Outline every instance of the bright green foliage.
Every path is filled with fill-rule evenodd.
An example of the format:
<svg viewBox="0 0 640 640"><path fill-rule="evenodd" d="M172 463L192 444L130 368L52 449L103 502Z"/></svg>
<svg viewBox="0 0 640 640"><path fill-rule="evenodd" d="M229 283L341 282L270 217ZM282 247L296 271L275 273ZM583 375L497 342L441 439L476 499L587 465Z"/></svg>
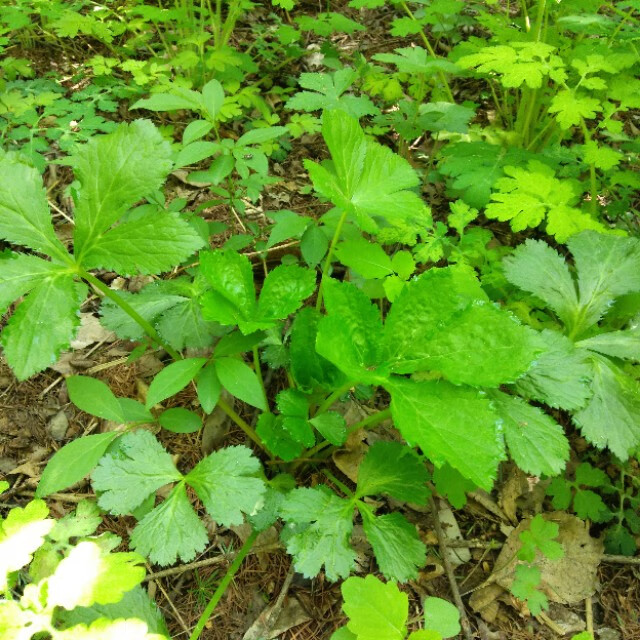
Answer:
<svg viewBox="0 0 640 640"><path fill-rule="evenodd" d="M344 599L343 610L349 618L349 622L332 635L331 640L405 640L407 636L408 608L409 604L407 595L399 590L394 582L383 583L371 574L363 578L350 576L342 585L342 592ZM439 640L455 636L460 632L459 615L457 608L447 601L434 597L427 597L424 602L424 629L413 632L408 636L408 640Z"/></svg>
<svg viewBox="0 0 640 640"><path fill-rule="evenodd" d="M467 501L466 492L473 491L477 486L468 480L450 465L445 463L439 467L435 468L433 474L433 482L437 490L439 495L447 498L449 502L454 508L459 509L463 507Z"/></svg>
<svg viewBox="0 0 640 640"><path fill-rule="evenodd" d="M529 522L529 528L521 533L519 537L521 542L521 546L518 552L518 558L526 562L533 562L538 551L544 556L550 560L558 559L564 557L564 552L561 545L553 540L558 536L559 528L556 523L545 520L541 515L537 515Z"/></svg>
<svg viewBox="0 0 640 640"><path fill-rule="evenodd" d="M307 112L334 109L343 110L351 116L358 119L366 115L375 115L380 111L366 95L344 94L352 86L357 78L357 72L353 69L347 67L330 74L314 73L302 73L299 79L299 83L305 90L297 93L287 101L285 106L289 109Z"/></svg>
<svg viewBox="0 0 640 640"><path fill-rule="evenodd" d="M517 598L527 603L530 611L533 615L539 615L543 610L548 608L548 601L546 595L538 589L541 579L541 571L536 565L518 564L515 570L515 577L510 587L511 593Z"/></svg>
<svg viewBox="0 0 640 640"><path fill-rule="evenodd" d="M146 514L134 529L131 538L131 546L158 564L171 564L178 557L185 561L191 560L207 543L206 529L193 511L186 493L186 483L192 487L212 517L221 524L228 526L242 523L242 513L252 513L261 501L264 490L263 481L255 477L260 469L259 461L244 447L232 447L215 452L201 461L185 476L177 471L170 456L149 432L141 430L123 436L120 440L118 450L103 457L92 476L93 488L98 492L100 506L116 514L131 513L159 488L167 484L176 483L166 500Z"/></svg>
<svg viewBox="0 0 640 640"><path fill-rule="evenodd" d="M564 478L554 478L547 490L547 494L552 496L553 507L557 509L568 510L572 505L572 509L580 519L588 519L594 522L608 522L613 516L604 503L600 495L591 489L610 490L610 481L604 472L592 466L588 463L582 463L575 469L575 480L571 481Z"/></svg>
<svg viewBox="0 0 640 640"><path fill-rule="evenodd" d="M540 336L549 338L551 350L542 356L538 364L518 382L517 388L525 394L550 404L574 410L573 419L586 438L598 448L607 448L624 461L631 450L640 444L639 418L640 408L638 382L621 368L616 360L627 343L633 346L624 356L630 360L637 360L634 330L613 331L609 340L605 329L598 326L618 297L640 290L640 242L635 239L584 232L570 238L569 247L574 256L577 274L576 283L561 258L542 242L530 240L516 250L513 255L505 260L505 274L510 281L533 294L554 311L563 325L569 340L550 336L547 331ZM549 274L548 278L533 275L534 264L538 264L539 274ZM556 363L561 363L562 373L557 370ZM574 349L569 343L575 341ZM584 382L588 392L584 392Z"/></svg>
<svg viewBox="0 0 640 640"><path fill-rule="evenodd" d="M480 72L489 74L493 73L497 74L501 83L504 87L519 87L524 84L533 89L540 88L544 78L548 77L558 83L562 83L566 78L563 61L555 52L555 47L539 42L513 42L507 45L484 47L480 52L462 57L456 63L462 67L475 68Z"/></svg>
<svg viewBox="0 0 640 640"><path fill-rule="evenodd" d="M415 74L423 74L427 76L432 76L440 72L455 73L460 71L456 65L446 60L439 58L435 58L428 53L424 48L417 46L394 49L395 53L380 53L373 56L373 60L394 64L400 72Z"/></svg>
<svg viewBox="0 0 640 640"><path fill-rule="evenodd" d="M377 233L383 221L397 226L423 209L425 205L416 193L409 190L419 183L417 175L408 162L385 147L367 138L357 121L341 110L323 112L323 136L331 154L332 160L321 165L307 160L305 164L317 192L352 217L362 230L371 233Z"/></svg>
<svg viewBox="0 0 640 640"><path fill-rule="evenodd" d="M550 112L555 114L559 124L564 129L568 129L573 126L578 125L585 119L590 119L595 117L597 112L601 112L601 107L599 101L593 98L577 96L572 90L564 90L557 93L552 100L549 109Z"/></svg>
<svg viewBox="0 0 640 640"><path fill-rule="evenodd" d="M509 221L512 229L518 231L538 226L547 220L547 232L561 242L566 242L569 237L581 231L588 229L605 230L602 225L587 214L574 207L579 195L571 182L555 179L553 170L538 161L531 161L526 169L508 166L503 169L507 176L496 181L495 188L498 190L491 195L492 202L485 208L485 216L502 221Z"/></svg>
<svg viewBox="0 0 640 640"><path fill-rule="evenodd" d="M184 260L202 245L202 240L191 226L175 214L157 210L151 215L129 218L113 227L136 202L159 188L171 167L170 148L150 122L137 120L129 125L123 123L112 134L97 137L77 151L69 162L75 167L77 181L74 239L74 258L69 254L54 232L45 195L37 171L7 155L0 160L0 237L14 244L26 247L50 257L51 263L39 257L2 253L3 268L0 277L0 301L4 307L21 295L32 292L19 306L1 335L5 356L19 378L23 379L53 363L63 348L67 347L79 323L77 312L86 295L87 288L75 280L79 269L104 268L125 274L162 272ZM30 348L36 341L39 349Z"/></svg>
<svg viewBox="0 0 640 640"><path fill-rule="evenodd" d="M414 527L399 513L376 516L372 508L360 499L383 492L397 499L425 503L427 497L426 482L428 474L419 458L409 449L400 443L380 442L370 449L361 466L357 488L353 496L345 499L339 498L325 487L295 489L285 497L279 513L287 523L285 538L288 550L294 557L297 570L310 577L316 575L324 564L327 577L332 580L348 576L354 565L356 555L350 544L355 508L362 516L364 532L372 546L381 572L386 576L403 582L412 578L425 560L425 548ZM380 474L377 466L382 464Z"/></svg>
<svg viewBox="0 0 640 640"><path fill-rule="evenodd" d="M92 535L101 520L93 503L80 503L76 512L57 522L47 517L48 511L42 500L34 500L22 508L12 509L6 518L0 522L0 585L9 594L7 578L11 587L11 599L0 599L0 638L8 640L19 637L29 637L43 633L55 640L131 638L137 640L164 640L167 627L144 591L137 591L137 607L116 608L144 578L143 558L135 553L110 553L111 549L119 544L119 538L107 534L97 537ZM30 563L28 584L24 587L15 580L12 573ZM151 626L133 616L144 609L149 615ZM78 541L71 545L70 537ZM111 615L117 610L121 615Z"/></svg>
<svg viewBox="0 0 640 640"><path fill-rule="evenodd" d="M200 257L202 272L212 288L202 296L201 301L204 318L224 325L237 326L246 335L262 329L266 329L276 326L278 322L298 310L304 300L310 296L315 287L315 276L312 271L296 266L281 265L272 270L265 279L257 302L251 263L248 258L238 253L228 250L202 253Z"/></svg>

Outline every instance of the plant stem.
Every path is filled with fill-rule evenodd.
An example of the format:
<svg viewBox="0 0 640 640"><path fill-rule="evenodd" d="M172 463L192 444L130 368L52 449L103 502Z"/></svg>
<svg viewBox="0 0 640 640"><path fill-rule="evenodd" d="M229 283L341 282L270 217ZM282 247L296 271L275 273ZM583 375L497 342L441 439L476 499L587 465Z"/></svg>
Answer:
<svg viewBox="0 0 640 640"><path fill-rule="evenodd" d="M538 0L538 9L535 26L534 39L538 43L541 39L543 26L545 22L546 6L548 0Z"/></svg>
<svg viewBox="0 0 640 640"><path fill-rule="evenodd" d="M146 320L130 305L120 296L101 281L90 273L81 269L79 272L80 277L90 283L104 295L115 303L137 323L138 323L145 332L157 345L161 347L175 360L181 360L181 355L169 345L164 342L150 322Z"/></svg>
<svg viewBox="0 0 640 640"><path fill-rule="evenodd" d="M329 409L339 398L357 384L357 382L349 381L330 394L319 406L317 410L314 415L318 415L323 413Z"/></svg>
<svg viewBox="0 0 640 640"><path fill-rule="evenodd" d="M253 347L253 359L255 372L261 387L268 413L270 413L269 404L261 368L258 346L257 345Z"/></svg>
<svg viewBox="0 0 640 640"><path fill-rule="evenodd" d="M354 497L353 493L346 485L336 478L334 474L331 473L328 469L324 469L323 474L341 490L347 497L352 498Z"/></svg>
<svg viewBox="0 0 640 640"><path fill-rule="evenodd" d="M343 227L347 217L347 211L345 210L341 215L336 227L325 261L322 273L320 285L318 291L318 295L316 305L316 310L320 310L322 308L323 298L323 291L326 277L327 278L335 248L340 238Z"/></svg>
<svg viewBox="0 0 640 640"><path fill-rule="evenodd" d="M252 427L238 415L224 399L220 398L218 401L218 405L223 412L256 444L263 450L268 453L269 453L264 444L257 435Z"/></svg>
<svg viewBox="0 0 640 640"><path fill-rule="evenodd" d="M445 74L441 70L437 74L443 84L445 91L450 102L455 102L452 92ZM439 58L421 26L420 35L422 40L429 54L435 58ZM404 0L401 0L400 5L410 19L416 22L419 22Z"/></svg>
<svg viewBox="0 0 640 640"><path fill-rule="evenodd" d="M250 551L258 536L258 532L254 530L247 539L236 556L217 588L199 619L188 640L198 640L206 624L229 585L238 571L243 561Z"/></svg>

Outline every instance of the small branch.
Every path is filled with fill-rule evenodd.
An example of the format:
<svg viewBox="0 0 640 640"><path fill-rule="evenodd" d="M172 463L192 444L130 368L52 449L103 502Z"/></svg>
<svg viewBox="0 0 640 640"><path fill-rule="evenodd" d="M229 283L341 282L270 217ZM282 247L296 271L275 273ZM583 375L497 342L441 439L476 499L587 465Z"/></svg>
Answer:
<svg viewBox="0 0 640 640"><path fill-rule="evenodd" d="M263 450L269 454L269 451L257 435L252 427L245 421L221 398L220 398L217 405L249 438Z"/></svg>
<svg viewBox="0 0 640 640"><path fill-rule="evenodd" d="M458 587L448 553L446 540L440 520L438 508L434 499L430 496L429 503L432 511L442 559L443 563L449 582L455 604L458 609L460 616L460 621L466 640L473 640L473 635L463 602Z"/></svg>
<svg viewBox="0 0 640 640"><path fill-rule="evenodd" d="M591 634L592 637L594 637L593 619L593 615L592 600L590 595L585 600L586 627L587 632Z"/></svg>
<svg viewBox="0 0 640 640"><path fill-rule="evenodd" d="M143 582L154 580L181 574L190 571L223 563L236 557L237 552L222 554L209 558L181 565L149 574L144 578ZM280 543L251 548L249 554L267 553L273 551L277 551L283 548Z"/></svg>

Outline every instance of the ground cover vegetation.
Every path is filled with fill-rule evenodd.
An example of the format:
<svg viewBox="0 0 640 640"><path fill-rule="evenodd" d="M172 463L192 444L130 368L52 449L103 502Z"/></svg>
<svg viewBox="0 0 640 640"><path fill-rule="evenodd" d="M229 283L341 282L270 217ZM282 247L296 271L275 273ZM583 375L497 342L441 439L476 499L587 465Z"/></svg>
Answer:
<svg viewBox="0 0 640 640"><path fill-rule="evenodd" d="M636 567L640 526L640 220L639 213L640 5L637 1L561 0L355 0L318 5L300 0L51 1L10 0L0 12L0 345L16 389L56 368L64 375L64 405L91 422L29 465L7 467L0 535L0 639L19 638L331 638L335 640L425 640L517 637L632 638L640 629L630 590L608 609L598 602L596 572L605 561ZM250 555L260 557L267 542L291 564L281 592L254 623L227 630L223 608ZM334 610L316 629L292 635L301 622L277 627L294 572L307 584L333 589ZM111 365L75 366L73 356L89 344L105 345L107 334L124 346L123 370L152 359L159 366L122 393L107 375ZM177 609L160 578L191 575L191 611ZM77 345L87 319L99 319L99 339ZM214 537L234 545L216 556ZM459 584L473 548L476 564ZM445 582L426 576L435 563ZM465 521L471 541L455 533ZM197 571L220 564L207 578Z"/></svg>

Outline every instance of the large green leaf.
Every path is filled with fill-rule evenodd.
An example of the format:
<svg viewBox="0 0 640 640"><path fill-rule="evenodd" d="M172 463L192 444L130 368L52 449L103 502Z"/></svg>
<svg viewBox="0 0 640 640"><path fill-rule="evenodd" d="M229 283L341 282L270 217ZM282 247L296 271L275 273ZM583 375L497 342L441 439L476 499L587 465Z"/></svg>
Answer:
<svg viewBox="0 0 640 640"><path fill-rule="evenodd" d="M408 190L419 185L419 178L409 163L389 149L367 138L357 120L341 110L324 111L323 118L323 136L331 153L332 163L323 166L308 160L304 162L317 192L329 199L337 206L353 215L362 230L373 233L379 230L377 219L384 219L392 223L400 223L425 207L417 193Z"/></svg>
<svg viewBox="0 0 640 640"><path fill-rule="evenodd" d="M379 244L370 242L362 238L353 238L342 242L336 248L335 253L340 262L352 269L365 278L381 278L393 274L394 270L392 266L391 259Z"/></svg>
<svg viewBox="0 0 640 640"><path fill-rule="evenodd" d="M615 299L624 294L640 291L640 240L633 238L605 235L590 231L586 231L571 238L568 243L569 248L573 254L578 275L579 297L581 308L573 328L573 333L577 336L594 324L606 313Z"/></svg>
<svg viewBox="0 0 640 640"><path fill-rule="evenodd" d="M339 282L335 280L326 280L324 291L324 302L329 315L320 321L317 334L316 349L319 354L331 362L349 378L364 383L379 384L387 378L385 372L376 370L380 360L380 352L379 343L382 332L382 324L379 311L362 291L352 284Z"/></svg>
<svg viewBox="0 0 640 640"><path fill-rule="evenodd" d="M360 640L404 640L406 633L406 624L408 616L408 596L399 590L395 583L384 583L372 575L368 575L364 578L356 577L350 577L343 583L341 588L344 599L343 609L350 619L346 627Z"/></svg>
<svg viewBox="0 0 640 640"><path fill-rule="evenodd" d="M563 471L569 456L569 444L562 428L558 423L540 409L529 404L517 396L511 396L495 390L490 396L498 413L502 419L506 442L511 456L521 470L536 476L546 475L551 476L557 475Z"/></svg>
<svg viewBox="0 0 640 640"><path fill-rule="evenodd" d="M393 377L386 385L392 397L391 408L394 423L408 442L417 446L438 466L446 462L459 471L462 475L489 491L495 478L498 464L504 457L504 444L497 426L498 417L491 407L489 400L480 392L469 388L458 387L446 382L417 382Z"/></svg>
<svg viewBox="0 0 640 640"><path fill-rule="evenodd" d="M51 220L46 194L40 175L36 169L18 161L9 153L0 159L0 238L16 245L21 245L42 253L63 259L69 258L64 246L56 237Z"/></svg>
<svg viewBox="0 0 640 640"><path fill-rule="evenodd" d="M55 263L49 262L35 256L24 254L8 252L2 252L0 256L0 313L4 313L9 305L18 298L26 294L45 278L62 274L67 268Z"/></svg>
<svg viewBox="0 0 640 640"><path fill-rule="evenodd" d="M176 214L160 212L154 212L131 221L120 224L97 239L84 256L83 265L87 268L96 268L112 270L122 274L157 274L168 270L182 262L203 246L204 241L194 228Z"/></svg>
<svg viewBox="0 0 640 640"><path fill-rule="evenodd" d="M624 461L629 457L630 452L640 444L640 384L605 357L594 355L592 359L594 371L592 385L593 395L585 407L573 415L573 420L587 440L600 449L607 447L619 458Z"/></svg>
<svg viewBox="0 0 640 640"><path fill-rule="evenodd" d="M289 266L281 265L270 271L265 280L260 293L257 312L259 321L284 319L296 311L301 306L303 301L311 295L315 287L315 274L312 270L293 265Z"/></svg>
<svg viewBox="0 0 640 640"><path fill-rule="evenodd" d="M188 384L193 380L200 370L207 363L207 358L187 358L172 363L159 372L151 383L147 392L146 404L147 408L150 408L182 390Z"/></svg>
<svg viewBox="0 0 640 640"><path fill-rule="evenodd" d="M255 372L245 363L238 359L229 357L217 359L215 363L216 374L222 386L233 395L244 402L263 410L267 410L266 400L262 386Z"/></svg>
<svg viewBox="0 0 640 640"><path fill-rule="evenodd" d="M609 356L626 360L631 360L640 361L640 326L635 326L634 328L622 331L614 331L597 335L579 342L576 346Z"/></svg>
<svg viewBox="0 0 640 640"><path fill-rule="evenodd" d="M92 247L95 241L105 232L131 207L142 198L151 194L160 187L171 168L171 148L151 122L146 120L138 120L128 124L123 123L111 134L94 137L85 145L78 147L69 162L74 167L76 177L80 184L78 192L75 214L76 223L74 235L75 255L80 262Z"/></svg>
<svg viewBox="0 0 640 640"><path fill-rule="evenodd" d="M575 284L564 259L552 248L544 242L528 239L525 243L517 247L513 254L504 259L504 268L507 279L520 288L533 294L545 302L557 315L565 325L569 325L578 308L578 299Z"/></svg>
<svg viewBox="0 0 640 640"><path fill-rule="evenodd" d="M86 296L87 289L85 285L74 282L73 275L63 275L46 278L38 283L24 301L20 304L2 332L1 339L5 357L18 379L23 380L55 363L61 351L68 347L79 324L79 309Z"/></svg>

